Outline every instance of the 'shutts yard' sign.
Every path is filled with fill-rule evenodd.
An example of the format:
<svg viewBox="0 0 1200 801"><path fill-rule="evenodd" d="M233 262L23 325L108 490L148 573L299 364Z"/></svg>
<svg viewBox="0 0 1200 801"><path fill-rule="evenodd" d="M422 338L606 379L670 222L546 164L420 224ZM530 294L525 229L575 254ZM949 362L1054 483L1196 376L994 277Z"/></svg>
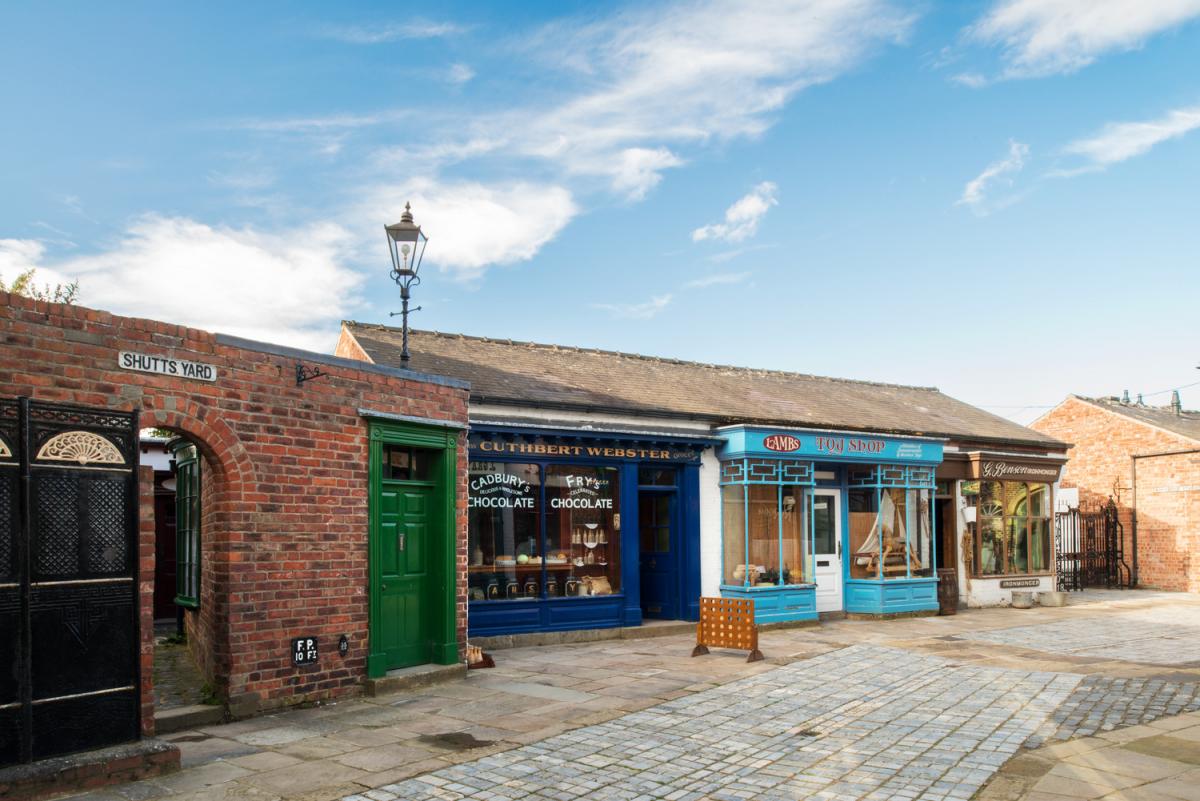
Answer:
<svg viewBox="0 0 1200 801"><path fill-rule="evenodd" d="M211 365L166 357L120 351L118 358L118 366L123 369L212 382L217 381L217 368Z"/></svg>

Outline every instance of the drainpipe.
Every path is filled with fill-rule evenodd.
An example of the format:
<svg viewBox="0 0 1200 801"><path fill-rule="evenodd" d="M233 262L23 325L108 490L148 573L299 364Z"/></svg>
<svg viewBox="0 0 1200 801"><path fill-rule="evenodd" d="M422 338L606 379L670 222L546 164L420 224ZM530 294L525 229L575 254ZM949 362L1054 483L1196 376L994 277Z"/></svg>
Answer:
<svg viewBox="0 0 1200 801"><path fill-rule="evenodd" d="M1137 535L1137 460L1169 456L1193 454L1200 453L1200 449L1185 449L1181 450L1159 452L1143 454L1131 454L1132 480L1131 534L1133 553L1133 564L1131 577L1133 586L1137 586L1139 577L1138 560Z"/></svg>

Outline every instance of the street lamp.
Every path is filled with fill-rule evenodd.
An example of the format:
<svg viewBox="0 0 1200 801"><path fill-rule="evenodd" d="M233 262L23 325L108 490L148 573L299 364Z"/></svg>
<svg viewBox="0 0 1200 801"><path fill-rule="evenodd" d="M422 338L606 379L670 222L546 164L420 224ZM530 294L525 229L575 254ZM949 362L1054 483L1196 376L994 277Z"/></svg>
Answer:
<svg viewBox="0 0 1200 801"><path fill-rule="evenodd" d="M410 358L408 346L408 324L410 289L420 283L418 274L427 240L419 225L414 224L410 204L406 204L400 223L385 226L393 268L389 274L400 288L402 301L402 311L398 313L402 316L402 344L401 361L406 366ZM417 307L411 311L418 311L421 307ZM394 312L389 316L397 316Z"/></svg>

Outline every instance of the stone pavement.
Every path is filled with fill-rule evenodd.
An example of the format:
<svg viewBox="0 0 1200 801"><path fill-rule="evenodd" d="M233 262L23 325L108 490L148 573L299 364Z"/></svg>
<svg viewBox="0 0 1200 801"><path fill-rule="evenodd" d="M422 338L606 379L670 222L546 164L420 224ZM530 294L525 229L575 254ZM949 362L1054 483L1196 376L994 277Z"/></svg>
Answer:
<svg viewBox="0 0 1200 801"><path fill-rule="evenodd" d="M1185 718L1196 702L1200 668L1188 658L1187 629L1200 631L1200 597L1126 592L1059 609L981 609L955 616L884 621L836 621L816 627L762 632L761 645L769 660L751 664L729 651L691 660L689 637L676 636L497 651L497 669L474 672L459 682L177 733L185 768L177 774L88 794L87 801L143 799L332 799L459 798L612 799L891 798L958 799L1011 778L999 769L1034 757L1054 765L1076 755L1053 750ZM1113 630L1142 633L1156 631L1123 649Z"/></svg>
<svg viewBox="0 0 1200 801"><path fill-rule="evenodd" d="M1188 801L1200 797L1200 712L1158 719L1148 724L1119 729L1030 751L1008 762L977 797L982 801L1082 801L1086 799L1103 799L1107 801Z"/></svg>

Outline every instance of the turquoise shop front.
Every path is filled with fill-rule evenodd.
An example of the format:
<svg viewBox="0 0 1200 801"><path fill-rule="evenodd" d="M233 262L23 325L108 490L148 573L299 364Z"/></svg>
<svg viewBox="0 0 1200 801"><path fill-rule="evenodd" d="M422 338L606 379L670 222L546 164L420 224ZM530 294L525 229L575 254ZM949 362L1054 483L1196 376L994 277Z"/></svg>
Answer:
<svg viewBox="0 0 1200 801"><path fill-rule="evenodd" d="M938 609L933 504L936 467L943 461L943 439L734 425L718 429L722 515L722 596L753 599L758 623L817 619L824 611L886 616Z"/></svg>

